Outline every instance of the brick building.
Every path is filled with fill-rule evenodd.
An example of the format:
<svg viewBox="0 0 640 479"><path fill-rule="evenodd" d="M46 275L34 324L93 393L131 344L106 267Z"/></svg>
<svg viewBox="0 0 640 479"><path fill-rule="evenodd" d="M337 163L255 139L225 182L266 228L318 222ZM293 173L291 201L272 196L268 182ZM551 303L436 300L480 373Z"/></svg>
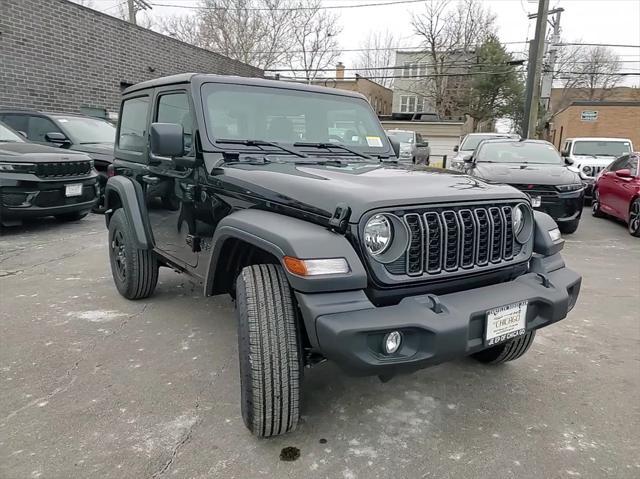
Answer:
<svg viewBox="0 0 640 479"><path fill-rule="evenodd" d="M550 105L550 112L553 114L568 106L574 101L582 100L601 101L640 101L640 88L624 86L604 89L600 88L588 89L590 88L553 88L551 92Z"/></svg>
<svg viewBox="0 0 640 479"><path fill-rule="evenodd" d="M572 102L569 106L559 111L551 118L546 131L547 139L559 148L565 138L580 137L608 137L627 138L631 140L636 150L640 149L640 101L592 101L578 100Z"/></svg>
<svg viewBox="0 0 640 479"><path fill-rule="evenodd" d="M89 112L98 115L117 112L122 87L149 79L184 72L198 72L247 76L263 76L262 70L213 52L196 47L65 0L0 0L0 108L28 108L69 112Z"/></svg>
<svg viewBox="0 0 640 479"><path fill-rule="evenodd" d="M316 85L345 90L354 91L363 94L369 101L377 115L390 115L392 106L393 92L391 89L387 88L380 84L360 75L356 74L354 79L344 79L344 72L345 66L341 63L337 63L335 75L336 79L315 79L312 83Z"/></svg>

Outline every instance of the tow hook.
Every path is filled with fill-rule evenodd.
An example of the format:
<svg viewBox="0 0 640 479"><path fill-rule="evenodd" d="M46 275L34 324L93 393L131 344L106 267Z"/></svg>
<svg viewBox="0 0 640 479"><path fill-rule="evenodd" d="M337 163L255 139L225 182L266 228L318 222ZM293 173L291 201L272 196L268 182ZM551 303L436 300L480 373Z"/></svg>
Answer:
<svg viewBox="0 0 640 479"><path fill-rule="evenodd" d="M554 286L551 282L547 276L541 273L537 273L537 276L540 278L542 286L546 288L553 288Z"/></svg>

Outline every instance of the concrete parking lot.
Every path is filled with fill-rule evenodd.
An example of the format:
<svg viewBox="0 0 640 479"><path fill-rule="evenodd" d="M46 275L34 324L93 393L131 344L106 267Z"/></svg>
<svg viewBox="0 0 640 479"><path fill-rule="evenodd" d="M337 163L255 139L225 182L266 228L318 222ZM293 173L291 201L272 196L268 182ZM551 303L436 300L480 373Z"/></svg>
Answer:
<svg viewBox="0 0 640 479"><path fill-rule="evenodd" d="M516 362L492 368L464 359L382 383L376 378L350 378L329 362L306 371L302 423L294 434L268 440L255 440L244 427L240 414L237 350L233 305L228 297L206 298L185 278L163 269L156 293L150 299L131 303L118 295L110 275L103 217L91 216L77 223L61 224L51 220L3 231L0 246L0 478L148 478L171 477L210 478L296 477L315 478L600 478L636 478L640 476L640 325L639 321L640 243L615 221L592 219L587 209L579 231L566 239L565 256L568 265L585 275L580 301L567 320L541 331L529 353ZM279 455L284 447L298 447L301 456L293 462L282 462Z"/></svg>

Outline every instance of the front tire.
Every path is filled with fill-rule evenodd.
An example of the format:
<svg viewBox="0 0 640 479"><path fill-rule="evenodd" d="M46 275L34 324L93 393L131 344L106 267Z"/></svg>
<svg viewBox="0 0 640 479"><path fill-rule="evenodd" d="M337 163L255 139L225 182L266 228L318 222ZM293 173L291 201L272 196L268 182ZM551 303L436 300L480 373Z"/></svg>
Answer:
<svg viewBox="0 0 640 479"><path fill-rule="evenodd" d="M575 233L578 228L579 224L579 220L573 220L567 222L559 223L558 226L562 234L571 234Z"/></svg>
<svg viewBox="0 0 640 479"><path fill-rule="evenodd" d="M628 230L631 235L635 237L640 237L640 198L636 198L631 204L629 213Z"/></svg>
<svg viewBox="0 0 640 479"><path fill-rule="evenodd" d="M594 190L591 205L592 212L592 216L597 218L601 218L605 216L600 207L599 195L597 190Z"/></svg>
<svg viewBox="0 0 640 479"><path fill-rule="evenodd" d="M245 267L236 280L236 308L238 320L238 330L241 394L241 407L244 423L253 434L259 437L269 437L293 431L297 425L299 417L301 380L302 372L295 306L287 279L281 266L266 264Z"/></svg>
<svg viewBox="0 0 640 479"><path fill-rule="evenodd" d="M532 344L535 337L535 330L533 330L517 338L479 352L472 355L472 357L482 363L495 365L500 364L517 359L526 353Z"/></svg>
<svg viewBox="0 0 640 479"><path fill-rule="evenodd" d="M109 223L108 235L109 245L109 252L112 274L116 286L121 295L131 300L146 298L152 294L157 284L159 265L156 257L152 250L138 248L134 240L134 235L132 226L129 222L124 210L118 209L114 213Z"/></svg>

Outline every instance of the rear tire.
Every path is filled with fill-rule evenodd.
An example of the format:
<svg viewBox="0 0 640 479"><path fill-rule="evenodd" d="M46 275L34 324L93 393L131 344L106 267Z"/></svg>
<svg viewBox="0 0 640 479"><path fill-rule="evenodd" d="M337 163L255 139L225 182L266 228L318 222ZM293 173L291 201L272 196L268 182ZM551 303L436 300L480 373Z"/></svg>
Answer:
<svg viewBox="0 0 640 479"><path fill-rule="evenodd" d="M133 230L123 209L118 209L114 213L109 223L108 233L110 262L113 277L117 288L121 295L131 300L146 298L152 294L157 284L159 265L156 257L152 250L141 249L135 244Z"/></svg>
<svg viewBox="0 0 640 479"><path fill-rule="evenodd" d="M635 237L640 237L640 198L636 198L632 203L630 207L629 216L628 229L630 234Z"/></svg>
<svg viewBox="0 0 640 479"><path fill-rule="evenodd" d="M567 222L559 223L558 227L563 234L571 234L575 233L578 228L579 224L579 220L573 220Z"/></svg>
<svg viewBox="0 0 640 479"><path fill-rule="evenodd" d="M526 353L532 344L535 337L535 330L532 330L524 335L512 340L476 353L472 355L472 357L482 363L495 365L496 364L500 364L517 359Z"/></svg>
<svg viewBox="0 0 640 479"><path fill-rule="evenodd" d="M281 266L266 264L245 267L236 280L236 309L237 313L241 388L241 407L244 423L253 434L259 437L269 437L293 431L297 425L299 418L301 380L302 374L301 357L295 307L289 285Z"/></svg>
<svg viewBox="0 0 640 479"><path fill-rule="evenodd" d="M594 217L601 218L605 216L605 215L600 208L599 195L597 191L598 190L594 190L591 204L592 216Z"/></svg>
<svg viewBox="0 0 640 479"><path fill-rule="evenodd" d="M80 220L88 215L88 211L81 211L83 212L78 212L68 213L57 215L55 217L58 221L65 222L77 221Z"/></svg>

